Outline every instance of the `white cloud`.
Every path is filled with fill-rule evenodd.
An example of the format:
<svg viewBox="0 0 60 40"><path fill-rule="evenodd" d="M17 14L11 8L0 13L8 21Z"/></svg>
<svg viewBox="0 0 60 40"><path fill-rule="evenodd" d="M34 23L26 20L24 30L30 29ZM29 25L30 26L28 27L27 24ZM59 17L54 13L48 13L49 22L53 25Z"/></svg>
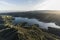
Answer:
<svg viewBox="0 0 60 40"><path fill-rule="evenodd" d="M6 0L0 0L0 11L3 10L8 10L19 11L25 11L34 10L34 6L36 5L31 4L33 5L25 5L27 6L22 5L18 5L6 2ZM31 2L33 1L28 1ZM41 0L39 0L39 1L40 1Z"/></svg>
<svg viewBox="0 0 60 40"><path fill-rule="evenodd" d="M37 4L34 8L34 9L41 10L60 10L60 0L46 0L45 2Z"/></svg>
<svg viewBox="0 0 60 40"><path fill-rule="evenodd" d="M5 1L0 1L0 10L8 10L19 11L23 11L28 10L26 11L31 10L32 10L32 7L34 6L29 7L31 6L29 6L17 5L9 3Z"/></svg>
<svg viewBox="0 0 60 40"><path fill-rule="evenodd" d="M15 10L19 11L23 11L36 10L60 10L60 0L47 0L41 3L39 2L35 4L37 5L30 5L32 6L25 5L27 6L21 5L17 5L9 3L3 0L0 0L0 10L13 10L17 11Z"/></svg>
<svg viewBox="0 0 60 40"><path fill-rule="evenodd" d="M23 8L14 4L9 3L4 1L0 1L0 10L23 10Z"/></svg>

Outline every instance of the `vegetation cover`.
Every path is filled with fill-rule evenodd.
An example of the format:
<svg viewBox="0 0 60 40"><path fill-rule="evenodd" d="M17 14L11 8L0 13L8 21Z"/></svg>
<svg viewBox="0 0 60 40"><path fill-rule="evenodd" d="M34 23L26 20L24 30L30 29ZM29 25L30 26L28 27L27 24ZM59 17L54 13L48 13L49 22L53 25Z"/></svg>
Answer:
<svg viewBox="0 0 60 40"><path fill-rule="evenodd" d="M26 23L15 24L11 23L13 22L11 21L15 19L11 16L6 16L8 15L4 16L0 16L2 17L3 24L0 25L1 26L0 29L1 27L0 32L0 40L60 40L60 36L56 35L53 33L49 33L48 31L44 31L44 29L39 28L38 25L34 24L35 25L31 25L31 27L26 27L24 26L28 23L24 22Z"/></svg>

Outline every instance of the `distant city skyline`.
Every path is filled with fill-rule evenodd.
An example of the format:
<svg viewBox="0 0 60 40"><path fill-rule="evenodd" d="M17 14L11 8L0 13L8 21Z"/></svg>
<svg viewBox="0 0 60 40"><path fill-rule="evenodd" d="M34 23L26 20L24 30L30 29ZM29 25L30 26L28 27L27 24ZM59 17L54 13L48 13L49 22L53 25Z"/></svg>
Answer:
<svg viewBox="0 0 60 40"><path fill-rule="evenodd" d="M5 11L7 10L8 12L8 10L13 11L24 11L37 10L60 10L60 0L0 0L0 11L6 10Z"/></svg>

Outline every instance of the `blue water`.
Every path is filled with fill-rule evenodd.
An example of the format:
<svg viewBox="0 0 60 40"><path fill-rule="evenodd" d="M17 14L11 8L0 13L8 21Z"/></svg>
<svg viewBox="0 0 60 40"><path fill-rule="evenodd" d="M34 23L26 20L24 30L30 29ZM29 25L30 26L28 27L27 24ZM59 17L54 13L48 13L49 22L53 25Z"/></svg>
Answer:
<svg viewBox="0 0 60 40"><path fill-rule="evenodd" d="M60 28L60 26L58 26L54 23L50 22L52 23L46 23L39 21L37 20L39 19L33 19L35 18L32 19L20 17L15 17L14 23L18 23L17 24L19 23L26 22L31 25L33 24L37 24L41 27L39 28L43 28L48 29L48 27Z"/></svg>

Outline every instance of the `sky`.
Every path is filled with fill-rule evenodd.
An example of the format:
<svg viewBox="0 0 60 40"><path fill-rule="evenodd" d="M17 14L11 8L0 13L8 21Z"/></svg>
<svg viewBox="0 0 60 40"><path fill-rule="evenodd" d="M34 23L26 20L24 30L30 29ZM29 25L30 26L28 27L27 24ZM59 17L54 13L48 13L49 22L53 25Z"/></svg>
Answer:
<svg viewBox="0 0 60 40"><path fill-rule="evenodd" d="M0 11L6 10L9 11L7 10L14 11L24 11L37 10L60 10L60 0L0 0Z"/></svg>

